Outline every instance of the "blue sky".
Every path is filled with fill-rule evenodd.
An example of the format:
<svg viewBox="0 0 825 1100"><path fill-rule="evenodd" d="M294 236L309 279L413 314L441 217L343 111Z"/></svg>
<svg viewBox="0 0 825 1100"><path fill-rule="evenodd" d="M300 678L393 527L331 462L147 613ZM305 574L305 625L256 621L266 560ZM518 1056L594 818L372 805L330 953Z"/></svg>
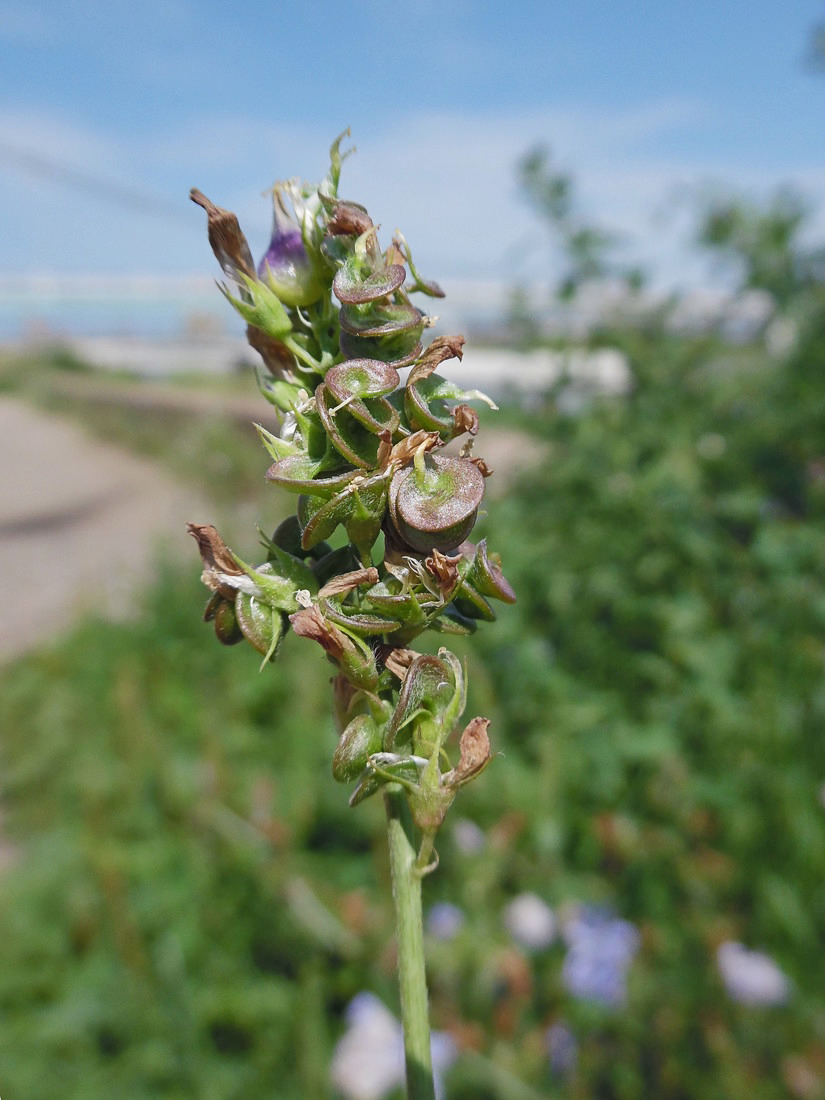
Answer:
<svg viewBox="0 0 825 1100"><path fill-rule="evenodd" d="M202 213L186 200L192 184L239 213L255 252L264 249L270 220L265 188L283 176L321 177L329 141L348 125L359 152L345 164L342 192L365 203L386 232L402 227L421 266L435 278L528 279L546 274L547 250L529 241L540 230L516 188L514 164L529 147L546 142L578 181L582 210L626 239L628 258L641 257L666 285L699 279L703 270L686 250L694 195L710 186L762 197L784 181L798 187L819 210L813 229L825 235L825 77L805 68L806 36L825 15L824 0L732 0L656 3L638 0L481 3L426 0L401 6L375 1L223 4L185 0L4 0L0 7L0 200L4 210L0 272L215 272L205 242ZM112 186L99 192L84 185L77 173ZM116 196L116 187L146 199L147 207Z"/></svg>

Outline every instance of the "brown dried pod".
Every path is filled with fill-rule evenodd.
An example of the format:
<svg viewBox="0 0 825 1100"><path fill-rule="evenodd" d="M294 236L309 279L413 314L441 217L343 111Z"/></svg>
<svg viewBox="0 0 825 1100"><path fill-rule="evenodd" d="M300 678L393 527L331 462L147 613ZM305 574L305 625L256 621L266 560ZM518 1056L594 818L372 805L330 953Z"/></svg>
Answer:
<svg viewBox="0 0 825 1100"><path fill-rule="evenodd" d="M234 556L224 542L214 526L189 523L186 529L197 541L204 568L202 579L211 590L220 594L225 600L235 600L235 588L223 578L242 575L244 571L237 563Z"/></svg>
<svg viewBox="0 0 825 1100"><path fill-rule="evenodd" d="M455 358L462 360L465 341L464 335L445 335L434 339L419 359L414 368L410 373L407 384L412 385L430 376L442 362Z"/></svg>
<svg viewBox="0 0 825 1100"><path fill-rule="evenodd" d="M475 778L487 765L492 758L488 733L489 720L482 717L475 717L464 729L460 738L460 759L458 765L442 777L442 785L449 788L461 786Z"/></svg>
<svg viewBox="0 0 825 1100"><path fill-rule="evenodd" d="M331 236L346 235L360 236L374 225L365 207L360 204L350 201L341 200L335 204L332 215L327 223L327 231Z"/></svg>
<svg viewBox="0 0 825 1100"><path fill-rule="evenodd" d="M244 276L254 279L256 275L254 261L247 241L235 214L217 206L196 188L191 188L190 199L206 211L208 222L207 226L209 243L224 272L245 290Z"/></svg>

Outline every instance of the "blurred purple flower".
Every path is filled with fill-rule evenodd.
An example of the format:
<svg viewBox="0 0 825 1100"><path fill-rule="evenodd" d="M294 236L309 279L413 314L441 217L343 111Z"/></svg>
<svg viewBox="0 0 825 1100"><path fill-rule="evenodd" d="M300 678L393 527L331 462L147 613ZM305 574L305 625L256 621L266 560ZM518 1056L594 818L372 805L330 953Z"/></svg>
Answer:
<svg viewBox="0 0 825 1100"><path fill-rule="evenodd" d="M405 1067L402 1029L399 1022L378 997L367 991L354 996L346 1011L347 1029L336 1045L330 1068L331 1081L335 1089L347 1100L381 1100L391 1092L405 1084ZM458 1056L455 1044L450 1036L442 1032L433 1032L431 1046L437 1098L444 1097L441 1075Z"/></svg>
<svg viewBox="0 0 825 1100"><path fill-rule="evenodd" d="M461 853L465 855L479 854L484 848L486 844L486 836L479 826L470 820L461 818L455 821L453 828L453 836L456 846Z"/></svg>
<svg viewBox="0 0 825 1100"><path fill-rule="evenodd" d="M556 935L556 920L552 910L539 896L533 893L523 893L515 898L506 906L503 916L503 922L513 939L521 946L529 950L542 950L550 946Z"/></svg>
<svg viewBox="0 0 825 1100"><path fill-rule="evenodd" d="M446 941L452 939L462 928L466 919L464 912L460 907L448 902L439 902L432 905L428 912L426 923L427 932L436 939Z"/></svg>
<svg viewBox="0 0 825 1100"><path fill-rule="evenodd" d="M722 980L730 997L739 1003L754 1005L774 1005L784 1003L790 991L790 981L773 960L763 953L748 949L739 942L726 941L717 948L717 963Z"/></svg>
<svg viewBox="0 0 825 1100"><path fill-rule="evenodd" d="M562 981L569 992L577 998L595 1001L609 1007L617 1007L625 1001L627 970L639 946L640 938L637 929L630 922L614 917L608 912L592 906L580 906L564 925L563 936L568 948L562 969Z"/></svg>
<svg viewBox="0 0 825 1100"><path fill-rule="evenodd" d="M575 1069L578 1056L578 1046L575 1037L567 1025L560 1021L550 1025L545 1034L545 1039L551 1071L558 1076L566 1076Z"/></svg>

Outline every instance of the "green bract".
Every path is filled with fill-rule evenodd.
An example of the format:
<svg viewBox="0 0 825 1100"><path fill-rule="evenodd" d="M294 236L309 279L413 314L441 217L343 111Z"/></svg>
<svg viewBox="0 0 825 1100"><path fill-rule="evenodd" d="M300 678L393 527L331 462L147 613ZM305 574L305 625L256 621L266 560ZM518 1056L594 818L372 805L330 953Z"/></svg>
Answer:
<svg viewBox="0 0 825 1100"><path fill-rule="evenodd" d="M462 361L464 337L439 336L424 347L421 338L432 322L409 295L444 296L437 284L421 279L401 234L383 251L375 225L362 205L338 199L341 138L332 145L330 173L317 188L293 181L275 186L275 227L268 251L257 268L236 217L194 190L192 199L206 210L211 247L233 287L222 291L248 324L248 340L263 358L262 393L282 414L279 433L258 429L271 460L267 480L298 495L296 514L265 541L266 563L251 568L224 545L214 528L192 525L204 562L204 581L213 591L206 613L225 645L246 638L267 660L273 657L287 628L320 644L335 667L335 710L342 735L332 765L336 779L356 782L353 805L390 782L406 789L415 819L428 836L436 830L458 787L482 769L489 756L485 719L475 719L464 732L458 766L449 767L445 746L463 711L466 692L461 665L446 649L434 657L408 648L423 632L466 633L495 616L489 600L512 602L515 598L486 542L469 543L490 469L472 454L479 418L467 401L490 400L435 370ZM447 442L464 436L460 453L441 453ZM342 534L347 544L332 548L327 541ZM410 368L403 386L398 371Z"/></svg>

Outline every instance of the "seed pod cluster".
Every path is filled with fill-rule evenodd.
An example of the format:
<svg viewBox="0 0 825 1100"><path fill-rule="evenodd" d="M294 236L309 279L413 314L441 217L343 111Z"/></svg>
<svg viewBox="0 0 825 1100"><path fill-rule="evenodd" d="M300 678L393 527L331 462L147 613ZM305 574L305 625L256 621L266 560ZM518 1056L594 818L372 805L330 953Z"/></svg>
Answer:
<svg viewBox="0 0 825 1100"><path fill-rule="evenodd" d="M275 226L269 247L257 268L236 217L195 190L191 198L206 210L210 243L230 283L222 291L247 322L249 343L260 353L267 372L259 379L262 393L282 414L278 434L258 429L271 460L266 480L298 496L295 514L265 540L265 561L250 567L223 545L213 528L192 525L204 560L204 579L213 593L206 613L225 645L245 638L271 660L286 628L319 642L336 668L336 711L342 733L332 770L342 782L359 778L355 801L391 780L417 786L422 765L438 748L464 708L461 666L444 650L438 658L413 652L408 646L425 630L460 635L495 617L490 601L516 599L486 541L469 543L490 470L472 451L480 420L468 401L491 401L478 391L464 389L438 369L462 361L464 337L443 335L423 344L432 322L411 296L443 297L440 287L421 278L401 234L382 251L376 227L362 205L339 199L340 139L332 146L330 173L316 189L293 180L275 187ZM330 544L341 528L346 544ZM480 769L465 765L464 778ZM463 446L444 450L462 436Z"/></svg>

